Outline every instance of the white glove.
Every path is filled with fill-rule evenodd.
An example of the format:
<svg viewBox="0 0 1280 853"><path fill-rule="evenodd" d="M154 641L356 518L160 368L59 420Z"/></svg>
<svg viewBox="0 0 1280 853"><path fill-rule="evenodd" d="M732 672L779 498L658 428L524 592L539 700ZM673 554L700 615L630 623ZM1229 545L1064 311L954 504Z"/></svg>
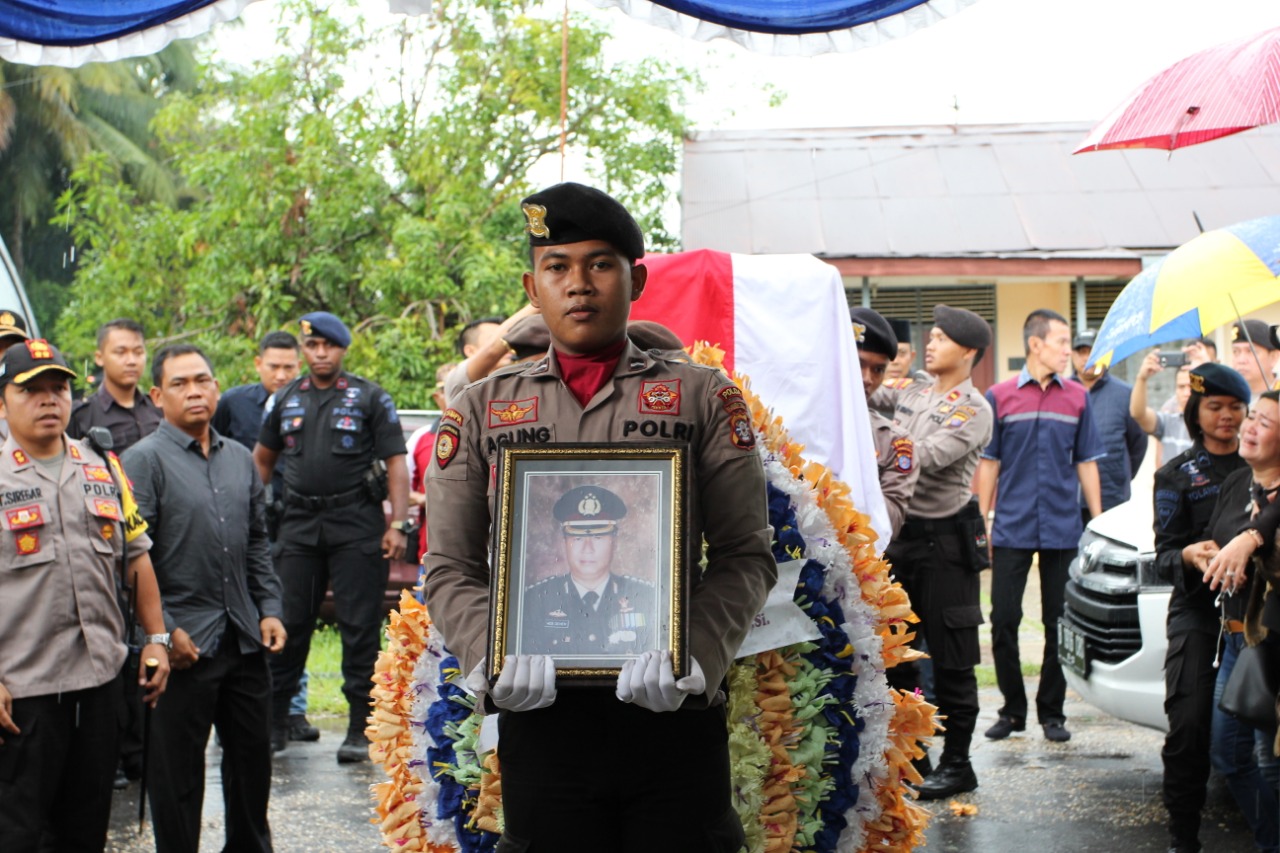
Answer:
<svg viewBox="0 0 1280 853"><path fill-rule="evenodd" d="M705 693L706 681L702 670L695 658L690 658L690 674L677 681L674 677L671 652L654 650L645 652L638 658L626 661L619 674L616 691L617 698L622 702L631 703L655 712L668 712L677 710L688 695Z"/></svg>
<svg viewBox="0 0 1280 853"><path fill-rule="evenodd" d="M555 701L556 695L555 677L556 671L554 660L546 655L505 656L503 668L496 682L490 688L484 683L483 672L473 672L467 679L467 686L480 697L486 691L495 705L505 710L518 712L547 707ZM476 680L482 683L478 690Z"/></svg>

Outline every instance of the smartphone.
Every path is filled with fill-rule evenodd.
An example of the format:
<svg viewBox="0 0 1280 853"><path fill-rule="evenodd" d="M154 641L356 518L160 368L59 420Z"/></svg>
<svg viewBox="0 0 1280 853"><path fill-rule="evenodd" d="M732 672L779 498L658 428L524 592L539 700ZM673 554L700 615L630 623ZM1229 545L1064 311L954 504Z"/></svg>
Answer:
<svg viewBox="0 0 1280 853"><path fill-rule="evenodd" d="M1175 368L1184 366L1189 363L1187 354L1181 351L1159 351L1158 358L1161 367L1164 368L1174 367Z"/></svg>

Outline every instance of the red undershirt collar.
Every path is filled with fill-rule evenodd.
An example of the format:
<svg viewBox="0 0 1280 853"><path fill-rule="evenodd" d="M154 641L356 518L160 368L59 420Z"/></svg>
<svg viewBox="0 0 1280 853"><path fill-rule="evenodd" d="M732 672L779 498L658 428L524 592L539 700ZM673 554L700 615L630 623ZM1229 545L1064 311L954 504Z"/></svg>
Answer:
<svg viewBox="0 0 1280 853"><path fill-rule="evenodd" d="M555 350L557 360L563 381L584 408L612 375L619 359L628 344L625 336L615 344L593 353L581 355L571 355Z"/></svg>

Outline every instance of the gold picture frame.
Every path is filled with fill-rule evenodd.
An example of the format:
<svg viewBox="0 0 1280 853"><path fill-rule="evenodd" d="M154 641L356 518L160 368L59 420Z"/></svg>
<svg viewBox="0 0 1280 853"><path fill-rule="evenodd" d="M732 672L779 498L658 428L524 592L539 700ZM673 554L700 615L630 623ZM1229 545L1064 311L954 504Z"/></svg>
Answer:
<svg viewBox="0 0 1280 853"><path fill-rule="evenodd" d="M688 673L686 602L689 588L689 551L687 511L688 450L686 445L511 444L500 447L497 468L490 596L489 679L496 680L508 655L548 654L556 661L558 684L613 684L624 662L652 649L671 651L676 679Z"/></svg>

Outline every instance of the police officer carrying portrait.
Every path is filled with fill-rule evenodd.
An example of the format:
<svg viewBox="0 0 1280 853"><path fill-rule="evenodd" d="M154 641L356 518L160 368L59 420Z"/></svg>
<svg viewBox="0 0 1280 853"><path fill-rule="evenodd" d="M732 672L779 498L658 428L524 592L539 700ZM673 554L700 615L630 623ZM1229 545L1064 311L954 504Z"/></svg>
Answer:
<svg viewBox="0 0 1280 853"><path fill-rule="evenodd" d="M619 524L627 514L626 504L615 493L596 484L569 489L554 505L553 514L561 529L565 559L570 571L537 581L525 591L524 606L523 654L637 654L650 647L653 641L651 630L654 624L654 589L651 583L613 571Z"/></svg>
<svg viewBox="0 0 1280 853"><path fill-rule="evenodd" d="M279 753L287 742L289 707L306 662L318 610L328 586L332 586L337 625L343 641L343 692L349 704L348 733L337 753L340 764L368 760L365 726L370 681L378 652L390 560L402 558L405 552L409 481L402 428L392 398L374 382L343 370L342 363L352 335L339 318L327 312L313 312L300 319L300 338L309 373L283 387L266 417L253 455L264 483L270 483L276 460L284 458L284 510L279 522L277 572L283 585L284 621L288 639L283 652L271 659L273 685L272 748ZM392 503L392 520L388 526L382 504L385 497Z"/></svg>
<svg viewBox="0 0 1280 853"><path fill-rule="evenodd" d="M981 622L979 571L987 566L985 523L970 490L981 452L992 437L992 410L970 379L972 369L992 342L991 327L974 312L940 305L935 307L932 327L925 350L925 366L934 381L890 380L877 395L877 404L894 406L896 422L912 435L919 477L902 531L885 552L896 577L908 593L932 660L936 701L946 720L945 746L939 763L918 788L920 799L937 799L976 789L978 783L968 755L980 707L974 667L980 660L978 629ZM915 689L916 666L892 669L891 684L902 689Z"/></svg>
<svg viewBox="0 0 1280 853"><path fill-rule="evenodd" d="M720 371L688 363L687 355L639 350L626 336L630 304L642 296L646 280L643 233L622 204L596 189L563 182L523 200L531 266L522 284L550 330L551 346L540 360L504 368L466 387L443 415L427 484L428 553L425 559L425 596L432 618L486 711L498 711L505 830L500 849L692 853L737 853L744 844L743 830L731 803L724 678L749 627L776 581L762 464L741 390ZM690 649L689 674L676 678L670 653L651 647L625 662L613 688L556 684L556 660L544 654L507 656L493 684L483 674L489 634L489 536L494 515L491 473L500 445L520 438L523 442L613 444L687 443L689 469L687 538L696 553L705 540L706 566L690 565L691 591L684 610ZM561 515L586 517L595 507L569 497Z"/></svg>
<svg viewBox="0 0 1280 853"><path fill-rule="evenodd" d="M919 469L914 460L914 443L907 431L884 415L869 406L873 444L875 448L880 485L891 526L890 540L897 537L906 517L908 507L919 477ZM890 324L883 316L869 308L857 308L850 311L862 374L863 389L868 401L885 381L888 366L898 354L898 341Z"/></svg>
<svg viewBox="0 0 1280 853"><path fill-rule="evenodd" d="M117 759L122 682L126 679L139 683L143 701L153 705L165 688L169 670L168 643L159 591L148 553L151 543L118 462L65 435L72 403L70 381L75 375L55 348L43 340L28 340L9 348L0 364L0 399L11 432L0 450L0 647L0 845L6 853L102 851L105 845ZM127 665L126 626L134 615L147 634L136 666ZM148 658L157 664L150 678L145 675Z"/></svg>

